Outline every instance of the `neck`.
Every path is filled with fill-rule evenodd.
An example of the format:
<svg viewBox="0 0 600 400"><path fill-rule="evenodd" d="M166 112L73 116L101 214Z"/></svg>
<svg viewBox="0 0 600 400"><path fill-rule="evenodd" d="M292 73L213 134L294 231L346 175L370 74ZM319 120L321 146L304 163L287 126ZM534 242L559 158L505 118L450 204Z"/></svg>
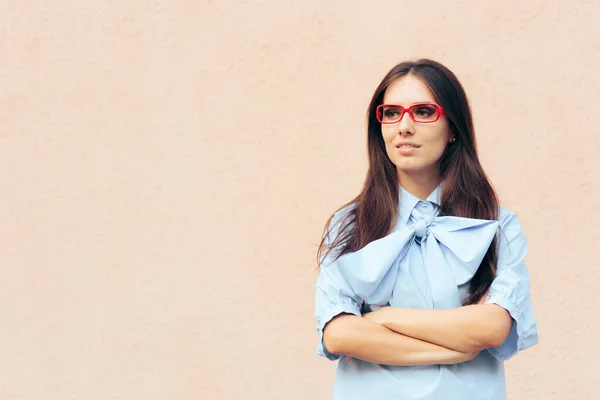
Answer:
<svg viewBox="0 0 600 400"><path fill-rule="evenodd" d="M421 200L426 200L440 183L440 178L439 173L421 173L423 172L415 173L398 170L398 178L400 183L403 188Z"/></svg>

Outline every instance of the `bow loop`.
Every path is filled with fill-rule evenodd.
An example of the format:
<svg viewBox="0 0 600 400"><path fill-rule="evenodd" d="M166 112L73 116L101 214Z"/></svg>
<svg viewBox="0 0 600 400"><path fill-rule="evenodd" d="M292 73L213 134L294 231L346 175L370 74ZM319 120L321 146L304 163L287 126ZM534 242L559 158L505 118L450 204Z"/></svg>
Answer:
<svg viewBox="0 0 600 400"><path fill-rule="evenodd" d="M382 306L387 304L391 296L398 272L398 261L403 258L414 238L414 229L402 229L380 239L373 241L358 251L341 256L337 262L341 273L356 295L368 304Z"/></svg>
<svg viewBox="0 0 600 400"><path fill-rule="evenodd" d="M440 245L448 264L452 271L457 285L461 285L467 282L473 277L482 261L498 229L498 221L446 216L435 218L430 228L432 234Z"/></svg>

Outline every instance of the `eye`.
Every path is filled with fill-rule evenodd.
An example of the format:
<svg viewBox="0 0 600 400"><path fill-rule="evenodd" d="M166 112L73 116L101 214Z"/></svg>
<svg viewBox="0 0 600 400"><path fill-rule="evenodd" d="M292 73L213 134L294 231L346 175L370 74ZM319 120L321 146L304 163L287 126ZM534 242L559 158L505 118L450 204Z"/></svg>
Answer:
<svg viewBox="0 0 600 400"><path fill-rule="evenodd" d="M392 119L397 119L402 113L402 111L400 107L392 106L388 106L383 108L383 115L384 119L388 120Z"/></svg>
<svg viewBox="0 0 600 400"><path fill-rule="evenodd" d="M399 115L399 111L395 109L386 109L388 110L384 110L384 116L389 117L394 117L398 115Z"/></svg>
<svg viewBox="0 0 600 400"><path fill-rule="evenodd" d="M423 117L428 117L434 115L436 111L436 108L432 106L428 105L422 105L415 107L413 110L413 114Z"/></svg>

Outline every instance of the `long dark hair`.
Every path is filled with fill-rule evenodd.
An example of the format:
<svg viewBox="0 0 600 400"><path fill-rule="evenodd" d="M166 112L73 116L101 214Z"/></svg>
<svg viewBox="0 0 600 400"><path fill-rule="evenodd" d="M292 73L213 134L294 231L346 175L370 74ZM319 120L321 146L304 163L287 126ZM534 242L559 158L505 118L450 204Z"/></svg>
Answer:
<svg viewBox="0 0 600 400"><path fill-rule="evenodd" d="M490 220L498 220L498 198L478 159L474 130L469 102L462 86L455 75L443 65L430 59L421 59L417 61L405 61L393 67L383 79L375 91L367 111L367 139L369 166L364 185L358 196L342 206L327 220L317 254L318 263L335 249L335 258L347 253L357 251L371 242L389 234L395 225L398 212L399 187L396 167L388 157L381 131L381 126L376 117L376 107L381 104L386 90L393 81L409 74L422 80L429 88L446 113L450 129L457 141L447 147L440 160L440 176L444 183L439 214ZM464 304L477 303L488 290L495 275L497 259L497 239L495 237L470 284L469 294ZM340 218L333 218L345 210Z"/></svg>

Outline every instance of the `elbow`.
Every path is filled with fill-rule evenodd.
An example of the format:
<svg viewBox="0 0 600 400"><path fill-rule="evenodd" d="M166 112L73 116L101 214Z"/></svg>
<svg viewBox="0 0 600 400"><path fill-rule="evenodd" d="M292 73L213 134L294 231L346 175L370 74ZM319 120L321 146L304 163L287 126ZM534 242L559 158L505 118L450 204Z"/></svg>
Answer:
<svg viewBox="0 0 600 400"><path fill-rule="evenodd" d="M473 337L464 337L460 344L458 344L451 348L457 351L464 353L477 353L482 351L490 347L487 340L482 336L477 336Z"/></svg>
<svg viewBox="0 0 600 400"><path fill-rule="evenodd" d="M456 350L467 353L477 353L489 348L494 348L499 347L503 343L506 338L496 332L490 331L484 334L478 335L478 337L469 340L460 347L462 348L457 348Z"/></svg>
<svg viewBox="0 0 600 400"><path fill-rule="evenodd" d="M338 337L337 338L335 330L328 324L325 328L323 332L323 342L328 351L333 354L341 354Z"/></svg>
<svg viewBox="0 0 600 400"><path fill-rule="evenodd" d="M502 326L494 332L489 335L486 345L486 348L496 348L502 345L506 340L510 332L510 325L507 330L504 326Z"/></svg>
<svg viewBox="0 0 600 400"><path fill-rule="evenodd" d="M352 318L352 315L342 314L335 317L329 322L325 326L323 330L323 342L328 351L333 354L344 354L344 341L347 322L349 317Z"/></svg>
<svg viewBox="0 0 600 400"><path fill-rule="evenodd" d="M487 348L497 348L501 346L504 342L504 340L503 340L495 338L494 339L493 341L492 339L486 347Z"/></svg>
<svg viewBox="0 0 600 400"><path fill-rule="evenodd" d="M476 346L481 350L489 348L496 348L502 345L506 340L509 335L513 323L513 319L507 310L495 304L479 306L477 307L486 307L486 316L481 321L479 332L477 336Z"/></svg>
<svg viewBox="0 0 600 400"><path fill-rule="evenodd" d="M507 318L503 318L499 320L494 324L490 324L489 328L482 342L483 348L496 348L501 346L505 342L509 335L512 327L513 321L510 316Z"/></svg>
<svg viewBox="0 0 600 400"><path fill-rule="evenodd" d="M477 346L478 350L479 351L480 351L491 348L495 348L499 347L503 344L506 339L506 336L504 336L496 334L491 334L483 340L479 342Z"/></svg>

